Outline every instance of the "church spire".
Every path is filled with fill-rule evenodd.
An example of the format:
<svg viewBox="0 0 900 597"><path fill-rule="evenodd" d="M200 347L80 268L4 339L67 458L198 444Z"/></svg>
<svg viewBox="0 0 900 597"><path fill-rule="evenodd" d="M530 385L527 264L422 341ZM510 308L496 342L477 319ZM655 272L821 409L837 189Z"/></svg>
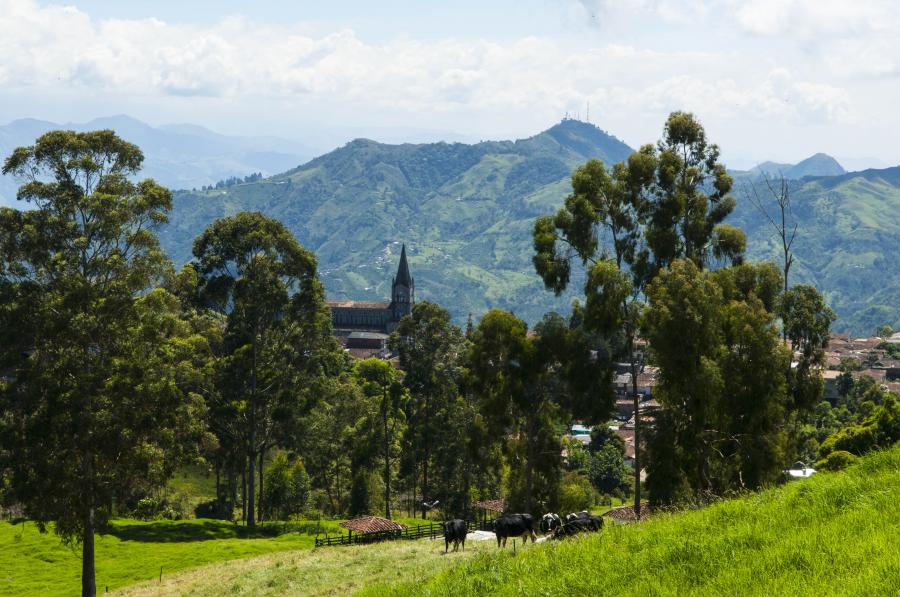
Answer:
<svg viewBox="0 0 900 597"><path fill-rule="evenodd" d="M395 284L400 284L408 288L412 288L412 279L410 275L406 254L405 244L402 245L401 255L396 278L395 279Z"/></svg>

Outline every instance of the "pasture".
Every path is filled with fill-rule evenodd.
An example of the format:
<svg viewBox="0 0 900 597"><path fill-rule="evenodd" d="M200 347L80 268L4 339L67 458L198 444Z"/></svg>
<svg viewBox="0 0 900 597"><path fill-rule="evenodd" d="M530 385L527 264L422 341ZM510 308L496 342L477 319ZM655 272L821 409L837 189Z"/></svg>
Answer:
<svg viewBox="0 0 900 597"><path fill-rule="evenodd" d="M900 507L900 446L865 457L845 472L820 474L785 486L728 500L701 510L656 517L636 525L609 525L598 535L586 535L559 542L546 542L512 553L489 550L452 569L437 574L424 583L400 581L365 588L363 595L553 595L557 594L586 595L900 595Z"/></svg>

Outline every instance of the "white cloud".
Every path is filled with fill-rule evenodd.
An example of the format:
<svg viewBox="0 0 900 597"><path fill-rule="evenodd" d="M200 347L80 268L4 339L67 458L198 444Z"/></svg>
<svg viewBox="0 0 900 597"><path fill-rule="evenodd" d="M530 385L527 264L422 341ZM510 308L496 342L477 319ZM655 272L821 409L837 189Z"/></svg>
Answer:
<svg viewBox="0 0 900 597"><path fill-rule="evenodd" d="M228 18L206 26L175 25L156 19L97 21L75 8L39 5L31 0L0 0L0 52L5 57L0 72L0 83L7 88L104 94L123 97L199 97L251 103L254 98L313 98L320 106L338 103L358 109L460 114L517 113L552 121L568 110L582 109L589 100L594 114L622 119L648 117L659 123L668 110L684 109L731 118L766 118L795 123L844 122L853 119L852 103L843 89L797 78L784 70L732 52L657 51L610 43L577 52L545 38L529 37L505 43L452 39L424 42L404 38L377 44L367 43L348 29L315 37L299 25L263 25L241 18ZM682 10L704 10L705 3L692 0L624 0L633 10L652 10L664 16ZM601 9L610 2L593 2Z"/></svg>

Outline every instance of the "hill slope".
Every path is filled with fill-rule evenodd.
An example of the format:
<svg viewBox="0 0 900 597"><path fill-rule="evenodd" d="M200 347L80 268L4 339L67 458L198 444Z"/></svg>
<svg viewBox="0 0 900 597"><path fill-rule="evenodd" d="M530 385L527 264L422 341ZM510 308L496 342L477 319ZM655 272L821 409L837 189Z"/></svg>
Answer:
<svg viewBox="0 0 900 597"><path fill-rule="evenodd" d="M847 173L836 159L824 153L818 153L795 164L790 164L768 161L760 164L748 171L750 175L764 175L777 178L782 175L788 180L798 180L808 176L837 176Z"/></svg>
<svg viewBox="0 0 900 597"><path fill-rule="evenodd" d="M631 148L590 124L567 120L533 137L517 141L485 142L471 145L454 143L388 145L361 139L270 179L209 192L178 194L170 225L160 230L162 243L178 264L189 261L192 241L213 219L245 210L259 210L284 222L303 244L316 252L330 297L375 301L387 297L401 242L407 243L419 298L435 300L449 308L459 324L491 307L507 308L532 323L550 309L567 311L573 295L556 298L542 286L532 267L531 229L536 216L555 212L568 192L571 169L594 157L613 164L630 154ZM900 250L900 225L895 215L900 207L900 168L799 180L794 205L801 226L795 246L797 264L792 281L814 283L825 293L840 316L835 328L864 335L883 322L900 328L900 269L890 261ZM747 229L751 258L779 258L771 231L750 201L741 201L740 187L751 173L744 173L737 186L738 207L730 221ZM822 154L796 165L806 172L840 166Z"/></svg>
<svg viewBox="0 0 900 597"><path fill-rule="evenodd" d="M371 588L363 594L380 595L552 595L895 595L900 593L900 560L895 545L900 532L900 446L869 456L845 472L817 475L813 478L738 499L729 500L698 511L660 517L637 525L615 526L595 536L522 548L514 555L511 550L484 554L429 579L426 583L384 585Z"/></svg>
<svg viewBox="0 0 900 597"><path fill-rule="evenodd" d="M814 284L823 292L838 316L834 329L862 335L871 334L877 325L887 323L896 328L900 327L900 268L897 257L900 253L900 219L896 216L900 208L900 167L849 173L840 176L809 178L799 183L792 195L792 210L798 229L794 247L797 261L791 273L791 281ZM780 245L769 225L750 202L741 200L730 221L746 230L749 241L748 254L755 259L780 259Z"/></svg>
<svg viewBox="0 0 900 597"><path fill-rule="evenodd" d="M526 318L537 319L549 308L568 308L569 298L554 301L533 272L531 261L531 230L534 217L554 211L567 192L571 169L595 156L609 163L625 159L632 151L628 146L591 125L569 119L534 137L517 141L485 142L471 145L455 143L387 145L361 138L284 174L262 181L206 193L188 193L177 195L170 225L161 230L161 240L177 263L189 260L192 241L213 219L247 209L261 211L284 222L305 246L316 252L329 296L373 301L389 295L390 279L395 270L401 242L407 243L418 298L434 299L451 309L459 322L470 312L478 314L491 307L511 309Z"/></svg>

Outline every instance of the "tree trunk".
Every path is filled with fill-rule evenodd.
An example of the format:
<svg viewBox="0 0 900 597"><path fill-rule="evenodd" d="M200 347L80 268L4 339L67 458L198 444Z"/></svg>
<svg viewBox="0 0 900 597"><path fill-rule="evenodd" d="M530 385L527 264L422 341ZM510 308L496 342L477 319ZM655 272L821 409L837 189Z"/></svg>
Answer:
<svg viewBox="0 0 900 597"><path fill-rule="evenodd" d="M388 398L387 391L385 391L384 399L383 416L384 440L384 466L385 518L391 520L390 495L390 464L389 453L390 445L388 431Z"/></svg>
<svg viewBox="0 0 900 597"><path fill-rule="evenodd" d="M258 521L263 522L264 498L263 499L264 492L264 464L265 450L262 450L259 456L259 470L258 474L259 478L258 503Z"/></svg>
<svg viewBox="0 0 900 597"><path fill-rule="evenodd" d="M249 435L247 449L247 456L249 460L248 483L248 494L247 527L254 528L256 523L255 512L255 471L256 441L257 443L256 431L257 369L256 365L257 361L257 341L256 334L254 331L252 347L251 391L249 409Z"/></svg>
<svg viewBox="0 0 900 597"><path fill-rule="evenodd" d="M95 563L94 536L94 508L90 506L86 515L84 523L82 564L82 597L96 597Z"/></svg>
<svg viewBox="0 0 900 597"><path fill-rule="evenodd" d="M425 519L427 518L427 510L424 504L425 500L426 502L428 498L427 490L428 492L428 460L427 453L423 463L423 470L422 493L422 518Z"/></svg>
<svg viewBox="0 0 900 597"><path fill-rule="evenodd" d="M255 487L256 459L252 449L248 447L248 463L247 486L247 526L251 528L255 527L256 522L255 511ZM251 429L251 435L250 444L253 445L255 438L255 434Z"/></svg>
<svg viewBox="0 0 900 597"><path fill-rule="evenodd" d="M95 515L93 489L93 453L89 450L84 454L83 467L84 481L87 485L87 491L84 497L86 509L84 519L84 525L82 541L82 597L95 597L96 593L94 537Z"/></svg>
<svg viewBox="0 0 900 597"><path fill-rule="evenodd" d="M640 445L640 421L639 404L637 374L637 365L634 350L634 338L632 334L629 339L629 354L632 378L632 384L634 415L635 420L634 427L634 448L635 452L634 461L634 481L635 485L634 504L634 509L636 520L640 520L641 514Z"/></svg>
<svg viewBox="0 0 900 597"><path fill-rule="evenodd" d="M223 497L220 484L220 459L216 457L215 464L215 486L216 498L217 506L221 506L223 502L222 496Z"/></svg>
<svg viewBox="0 0 900 597"><path fill-rule="evenodd" d="M246 469L246 458L242 458L241 469L241 480L242 494L241 498L242 512L242 519L246 525L247 517L247 492Z"/></svg>
<svg viewBox="0 0 900 597"><path fill-rule="evenodd" d="M529 413L527 420L527 431L525 440L526 452L525 487L526 497L526 513L532 514L533 486L533 467L534 463L533 450L534 425L533 414Z"/></svg>

